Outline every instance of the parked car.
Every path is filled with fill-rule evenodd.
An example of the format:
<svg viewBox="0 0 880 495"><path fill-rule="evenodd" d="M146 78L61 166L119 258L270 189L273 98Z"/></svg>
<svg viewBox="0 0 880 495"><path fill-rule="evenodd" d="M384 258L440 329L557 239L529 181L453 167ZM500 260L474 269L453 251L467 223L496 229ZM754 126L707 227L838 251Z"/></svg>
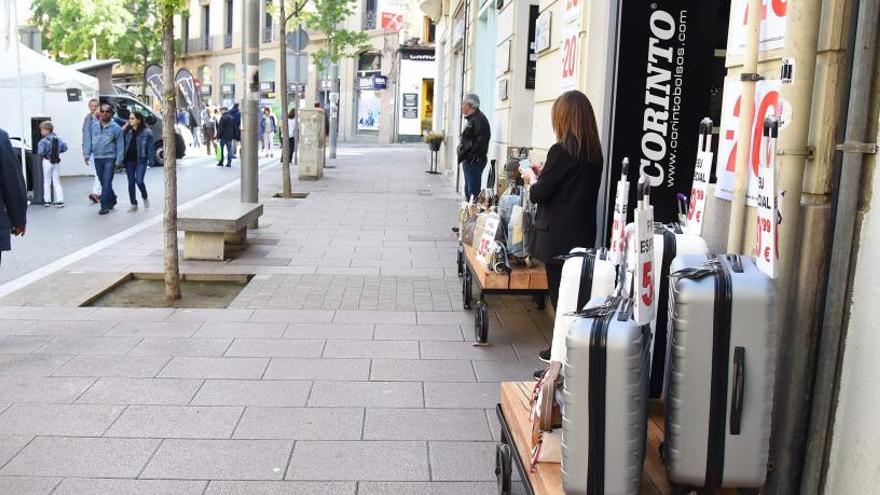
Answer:
<svg viewBox="0 0 880 495"><path fill-rule="evenodd" d="M162 118L151 109L136 99L127 95L116 94L114 95L100 95L100 102L110 104L114 109L114 120L127 122L131 112L134 111L140 112L145 118L144 122L153 133L156 139L155 146L155 164L161 167L164 163L163 126ZM179 159L184 157L186 152L186 145L183 138L179 132L175 131L176 157Z"/></svg>

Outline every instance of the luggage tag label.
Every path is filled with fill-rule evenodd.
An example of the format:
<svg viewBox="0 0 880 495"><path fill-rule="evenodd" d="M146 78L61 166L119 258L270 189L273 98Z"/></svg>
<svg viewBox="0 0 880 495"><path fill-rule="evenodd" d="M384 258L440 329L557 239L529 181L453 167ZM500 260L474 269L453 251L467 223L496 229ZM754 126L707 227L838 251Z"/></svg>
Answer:
<svg viewBox="0 0 880 495"><path fill-rule="evenodd" d="M779 254L778 249L778 231L779 215L775 179L777 159L776 154L776 141L778 134L779 120L768 118L765 122L765 127L761 150L757 195L756 256L756 265L759 270L771 278L775 278Z"/></svg>
<svg viewBox="0 0 880 495"><path fill-rule="evenodd" d="M637 289L635 296L636 302L635 320L638 325L647 325L654 319L656 311L654 265L654 223L653 206L647 204L635 210L635 243L637 259L633 281Z"/></svg>
<svg viewBox="0 0 880 495"><path fill-rule="evenodd" d="M703 226L706 204L706 196L708 193L708 184L711 167L714 157L712 152L702 151L698 153L695 169L694 176L686 222L683 230L687 233L701 236Z"/></svg>
<svg viewBox="0 0 880 495"><path fill-rule="evenodd" d="M627 179L629 162L628 158L624 158L622 168L621 180L618 182L617 187L611 234L611 247L609 253L609 259L616 265L620 265L623 259L626 255L625 250L626 241L625 243L629 195L629 183Z"/></svg>
<svg viewBox="0 0 880 495"><path fill-rule="evenodd" d="M497 213L493 212L486 216L486 218L482 235L480 242L477 248L476 257L479 262L485 265L487 265L494 249L495 241L496 236L500 221L500 217Z"/></svg>

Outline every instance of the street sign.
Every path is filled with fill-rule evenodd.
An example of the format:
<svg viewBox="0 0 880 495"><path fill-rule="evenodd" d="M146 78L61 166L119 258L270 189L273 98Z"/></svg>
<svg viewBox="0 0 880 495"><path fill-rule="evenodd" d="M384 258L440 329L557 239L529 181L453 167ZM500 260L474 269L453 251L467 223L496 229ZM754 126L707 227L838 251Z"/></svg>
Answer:
<svg viewBox="0 0 880 495"><path fill-rule="evenodd" d="M298 30L287 33L286 37L287 41L287 48L288 52L297 52L302 51L305 47L309 45L310 41L308 34L304 29L300 28Z"/></svg>
<svg viewBox="0 0 880 495"><path fill-rule="evenodd" d="M293 83L299 83L303 84L307 82L308 78L308 69L309 55L306 53L287 53L287 74L288 82Z"/></svg>

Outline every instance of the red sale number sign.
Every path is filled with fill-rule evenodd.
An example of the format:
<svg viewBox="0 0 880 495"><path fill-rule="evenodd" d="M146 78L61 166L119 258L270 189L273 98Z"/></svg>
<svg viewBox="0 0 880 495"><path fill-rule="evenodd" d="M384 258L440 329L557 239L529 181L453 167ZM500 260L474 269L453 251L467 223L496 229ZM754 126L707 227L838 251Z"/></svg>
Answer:
<svg viewBox="0 0 880 495"><path fill-rule="evenodd" d="M476 257L479 262L483 264L487 264L494 248L497 232L500 222L500 216L496 213L493 212L487 216L484 226L483 233L477 248Z"/></svg>
<svg viewBox="0 0 880 495"><path fill-rule="evenodd" d="M784 44L786 29L786 22L788 11L788 0L763 0L761 12L760 45L760 50L764 51L782 48ZM730 25L727 52L727 56L743 56L746 46L749 0L733 0L731 7Z"/></svg>
<svg viewBox="0 0 880 495"><path fill-rule="evenodd" d="M760 171L758 181L756 227L756 264L759 270L772 278L776 278L778 256L778 232L779 214L777 193L775 183L776 166L775 139L765 138L765 143L762 147Z"/></svg>
<svg viewBox="0 0 880 495"><path fill-rule="evenodd" d="M609 254L611 261L616 264L620 264L624 256L626 256L625 249L626 229L629 195L629 183L626 179L618 181L611 234L611 248Z"/></svg>
<svg viewBox="0 0 880 495"><path fill-rule="evenodd" d="M567 29L562 45L561 74L561 91L567 91L576 88L579 51L578 45L579 31L577 28Z"/></svg>
<svg viewBox="0 0 880 495"><path fill-rule="evenodd" d="M635 235L636 263L634 277L636 293L636 301L635 322L640 325L645 325L654 320L656 311L655 288L654 245L654 237L653 226L654 222L653 207L649 205L635 210Z"/></svg>
<svg viewBox="0 0 880 495"><path fill-rule="evenodd" d="M706 197L711 168L714 157L713 152L699 151L697 158L694 176L686 222L684 228L687 233L702 235L702 230L706 206Z"/></svg>

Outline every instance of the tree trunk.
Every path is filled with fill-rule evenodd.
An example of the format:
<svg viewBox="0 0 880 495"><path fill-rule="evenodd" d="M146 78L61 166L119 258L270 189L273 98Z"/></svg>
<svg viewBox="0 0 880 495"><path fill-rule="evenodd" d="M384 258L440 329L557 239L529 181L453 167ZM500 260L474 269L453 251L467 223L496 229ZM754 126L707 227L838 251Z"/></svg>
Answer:
<svg viewBox="0 0 880 495"><path fill-rule="evenodd" d="M174 48L173 13L166 7L163 11L162 21L163 73L164 82L162 103L164 162L164 186L165 200L163 220L164 244L164 272L166 301L170 304L181 297L178 252L177 221L177 192L175 127L176 117L176 85L174 77Z"/></svg>
<svg viewBox="0 0 880 495"><path fill-rule="evenodd" d="M147 84L146 77L143 77L146 69L149 64L149 53L146 49L142 54L141 78L142 79L141 90L141 97L145 103L147 100Z"/></svg>
<svg viewBox="0 0 880 495"><path fill-rule="evenodd" d="M280 67L280 85L282 116L281 114L282 170L282 197L286 198L290 198L292 194L289 153L290 148L289 135L289 126L287 117L289 104L288 97L287 56L286 27L287 21L285 7L285 0L279 0L279 27L280 35L279 39L280 53L279 63Z"/></svg>

